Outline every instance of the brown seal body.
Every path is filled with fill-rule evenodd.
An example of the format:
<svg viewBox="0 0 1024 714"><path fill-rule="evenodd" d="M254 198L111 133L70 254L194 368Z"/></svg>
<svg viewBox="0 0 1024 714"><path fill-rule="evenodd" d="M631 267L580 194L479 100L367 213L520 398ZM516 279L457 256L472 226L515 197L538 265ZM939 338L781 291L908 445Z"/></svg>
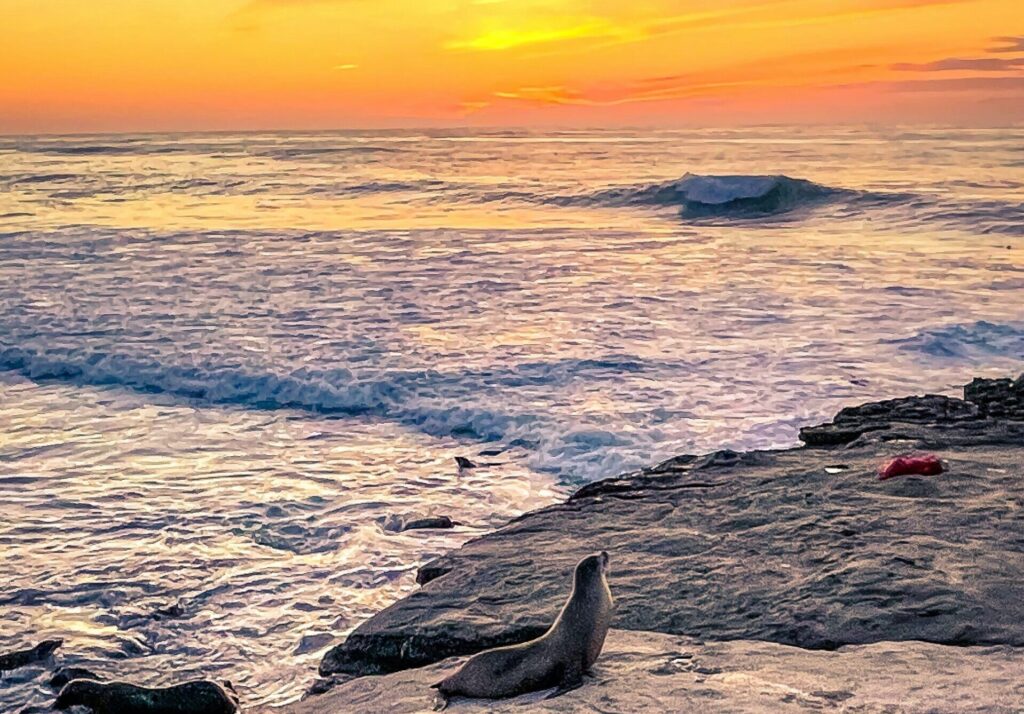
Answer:
<svg viewBox="0 0 1024 714"><path fill-rule="evenodd" d="M439 690L438 708L444 708L450 695L494 699L515 696L528 692L555 686L559 688L551 697L580 686L583 674L593 665L601 651L611 620L613 602L607 582L608 553L602 552L582 559L576 566L572 591L556 620L544 635L528 642L485 651L473 656L456 672L433 686Z"/></svg>
<svg viewBox="0 0 1024 714"><path fill-rule="evenodd" d="M237 697L214 682L206 681L196 681L159 689L143 687L121 682L106 683L81 679L77 679L69 682L60 692L53 708L62 710L77 705L90 708L94 714L235 714L238 709Z"/></svg>

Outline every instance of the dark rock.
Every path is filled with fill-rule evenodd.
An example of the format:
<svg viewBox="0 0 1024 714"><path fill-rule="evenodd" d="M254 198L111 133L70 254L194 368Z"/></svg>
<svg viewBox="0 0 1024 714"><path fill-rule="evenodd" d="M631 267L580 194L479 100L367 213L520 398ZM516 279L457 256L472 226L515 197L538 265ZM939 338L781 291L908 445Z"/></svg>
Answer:
<svg viewBox="0 0 1024 714"><path fill-rule="evenodd" d="M60 667L54 674L48 683L50 687L56 690L60 690L69 682L76 679L91 680L99 680L102 678L90 670L80 667Z"/></svg>
<svg viewBox="0 0 1024 714"><path fill-rule="evenodd" d="M463 469L471 469L476 468L479 466L469 459L461 456L456 456L455 459L458 468Z"/></svg>
<svg viewBox="0 0 1024 714"><path fill-rule="evenodd" d="M392 514L380 521L384 530L397 533L417 529L451 529L457 524L448 516L407 516Z"/></svg>
<svg viewBox="0 0 1024 714"><path fill-rule="evenodd" d="M945 424L978 418L981 413L977 406L967 401L936 395L927 395L922 397L912 397L875 402L842 409L830 423L800 429L799 438L809 446L836 446L851 443L866 433L887 430L894 424L915 424L932 425Z"/></svg>
<svg viewBox="0 0 1024 714"><path fill-rule="evenodd" d="M722 640L751 639L818 649L893 640L914 640L953 645L1001 644L1024 647L1024 457L1024 423L989 416L973 401L931 396L879 402L841 411L832 425L860 435L843 447L843 470L837 470L833 447L679 457L647 470L584 486L565 503L535 511L421 568L418 579L423 587L366 622L322 659L320 674L380 674L537 637L556 614L562 598L561 585L581 555L603 549L612 554L610 584L618 605L614 627ZM897 454L918 449L932 451L949 466L941 476L877 481L877 466ZM987 404L1012 404L1012 389L999 384Z"/></svg>
<svg viewBox="0 0 1024 714"><path fill-rule="evenodd" d="M233 714L238 711L238 700L233 690L229 691L220 685L210 681L196 681L164 688L148 688L121 682L104 683L77 678L68 683L59 693L54 708L62 710L78 705L87 707L95 714Z"/></svg>
<svg viewBox="0 0 1024 714"><path fill-rule="evenodd" d="M425 517L406 521L402 530L427 529L449 529L454 527L454 523L449 516L434 516L432 517Z"/></svg>
<svg viewBox="0 0 1024 714"><path fill-rule="evenodd" d="M63 644L63 639L45 640L31 649L16 651L11 653L0 655L0 672L16 669L47 659Z"/></svg>
<svg viewBox="0 0 1024 714"><path fill-rule="evenodd" d="M302 699L323 694L340 685L354 678L353 675L347 675L340 674L316 679L303 695Z"/></svg>
<svg viewBox="0 0 1024 714"><path fill-rule="evenodd" d="M809 446L816 447L838 446L853 442L867 432L884 429L889 425L881 424L860 425L856 428L844 427L833 424L825 424L816 426L800 428L799 439Z"/></svg>
<svg viewBox="0 0 1024 714"><path fill-rule="evenodd" d="M1019 420L1024 420L1024 374L1015 380L1007 379L983 379L977 378L964 387L965 400L977 405L981 413L986 416Z"/></svg>
<svg viewBox="0 0 1024 714"><path fill-rule="evenodd" d="M159 608L154 612L154 619L174 619L182 617L185 613L185 609L181 601L179 601L167 607Z"/></svg>

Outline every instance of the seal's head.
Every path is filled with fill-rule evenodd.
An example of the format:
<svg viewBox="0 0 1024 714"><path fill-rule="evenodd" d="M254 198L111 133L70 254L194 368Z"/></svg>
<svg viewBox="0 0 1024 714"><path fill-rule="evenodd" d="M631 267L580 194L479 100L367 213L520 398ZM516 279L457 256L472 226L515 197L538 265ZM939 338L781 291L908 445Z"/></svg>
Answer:
<svg viewBox="0 0 1024 714"><path fill-rule="evenodd" d="M90 706L90 703L96 701L102 691L103 686L100 682L82 679L76 679L67 683L61 690L54 705L55 709L62 710L78 705Z"/></svg>
<svg viewBox="0 0 1024 714"><path fill-rule="evenodd" d="M35 646L32 651L35 656L40 659L45 659L54 653L63 643L63 639L45 640L44 641Z"/></svg>
<svg viewBox="0 0 1024 714"><path fill-rule="evenodd" d="M607 574L608 568L609 557L606 551L601 551L600 553L588 556L584 558L577 564L575 572L575 582L582 583L588 582Z"/></svg>

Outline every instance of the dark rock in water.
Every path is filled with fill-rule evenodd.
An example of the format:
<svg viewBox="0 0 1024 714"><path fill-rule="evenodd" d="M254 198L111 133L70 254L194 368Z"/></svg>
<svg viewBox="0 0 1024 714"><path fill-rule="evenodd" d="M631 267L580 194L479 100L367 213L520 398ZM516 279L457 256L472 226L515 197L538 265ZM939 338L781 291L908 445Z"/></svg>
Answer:
<svg viewBox="0 0 1024 714"><path fill-rule="evenodd" d="M238 700L232 688L230 692L220 685L209 681L196 681L165 688L148 688L121 682L107 683L78 679L70 682L63 688L57 698L54 708L62 710L78 705L88 707L95 714L231 714L238 711Z"/></svg>
<svg viewBox="0 0 1024 714"><path fill-rule="evenodd" d="M185 608L180 600L172 605L162 608L158 608L154 613L154 619L173 619L182 617L185 613Z"/></svg>
<svg viewBox="0 0 1024 714"><path fill-rule="evenodd" d="M471 469L476 468L479 466L469 459L461 456L456 456L455 458L458 468L463 469Z"/></svg>
<svg viewBox="0 0 1024 714"><path fill-rule="evenodd" d="M406 521L402 530L425 529L449 529L454 527L454 523L449 516L435 516L433 517L425 517Z"/></svg>
<svg viewBox="0 0 1024 714"><path fill-rule="evenodd" d="M385 530L396 533L417 529L451 529L457 524L448 516L406 516L391 514L380 523Z"/></svg>
<svg viewBox="0 0 1024 714"><path fill-rule="evenodd" d="M44 641L32 648L27 650L16 651L11 653L0 655L0 672L16 669L47 659L64 643L62 639Z"/></svg>
<svg viewBox="0 0 1024 714"><path fill-rule="evenodd" d="M102 678L90 670L80 667L60 667L54 674L48 684L52 689L59 690L72 680L80 679L85 680L99 680Z"/></svg>
<svg viewBox="0 0 1024 714"><path fill-rule="evenodd" d="M993 415L1016 414L1020 380L969 386L970 401L933 396L891 400L843 410L827 428L846 431L839 470L835 444L769 451L677 457L652 468L585 486L566 502L523 515L506 526L422 567L418 580L424 587L366 621L322 659L320 674L377 674L406 669L535 637L545 631L563 599L562 585L580 556L603 548L613 556L609 582L618 606L613 627L690 636L708 640L756 640L819 649L902 639L953 645L1024 645L1024 420ZM877 465L900 453L931 451L949 467L941 478L911 477L878 482Z"/></svg>
<svg viewBox="0 0 1024 714"><path fill-rule="evenodd" d="M293 651L293 655L299 655L318 650L323 648L335 639L334 635L327 633L312 633L314 634L305 635L301 638L299 643Z"/></svg>

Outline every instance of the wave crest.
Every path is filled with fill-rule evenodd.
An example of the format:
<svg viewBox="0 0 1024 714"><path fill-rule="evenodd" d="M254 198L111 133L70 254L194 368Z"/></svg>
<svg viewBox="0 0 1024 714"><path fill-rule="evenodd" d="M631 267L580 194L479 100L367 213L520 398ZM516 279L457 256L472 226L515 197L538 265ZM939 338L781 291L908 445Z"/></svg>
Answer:
<svg viewBox="0 0 1024 714"><path fill-rule="evenodd" d="M591 194L581 202L617 206L678 206L684 216L758 216L788 212L795 209L811 206L836 197L854 197L858 192L818 184L808 180L779 175L702 175L687 173L681 179L653 184L606 189Z"/></svg>

